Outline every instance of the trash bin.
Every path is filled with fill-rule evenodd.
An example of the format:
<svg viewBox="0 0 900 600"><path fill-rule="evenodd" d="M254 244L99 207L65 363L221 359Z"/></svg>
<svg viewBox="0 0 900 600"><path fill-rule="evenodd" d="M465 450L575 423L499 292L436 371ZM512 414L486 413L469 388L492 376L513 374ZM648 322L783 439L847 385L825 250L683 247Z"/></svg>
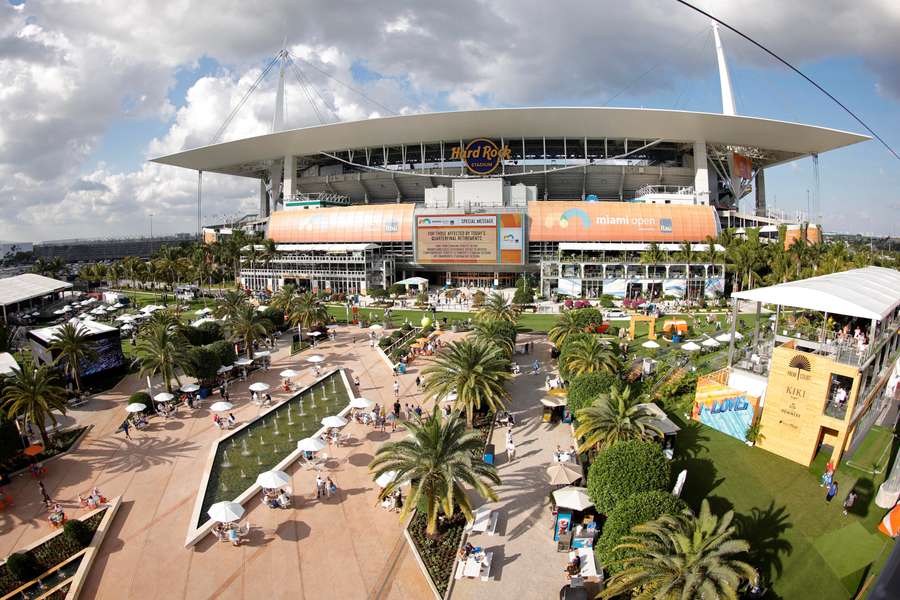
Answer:
<svg viewBox="0 0 900 600"><path fill-rule="evenodd" d="M488 444L485 446L484 457L484 462L493 465L494 461L495 448L494 444Z"/></svg>

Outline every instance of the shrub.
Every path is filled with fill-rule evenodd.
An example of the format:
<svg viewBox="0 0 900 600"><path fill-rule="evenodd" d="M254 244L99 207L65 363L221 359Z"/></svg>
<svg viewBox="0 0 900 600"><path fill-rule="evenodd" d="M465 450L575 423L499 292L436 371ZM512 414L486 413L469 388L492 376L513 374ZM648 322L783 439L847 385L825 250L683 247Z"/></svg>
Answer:
<svg viewBox="0 0 900 600"><path fill-rule="evenodd" d="M385 298L388 296L388 292L380 286L374 286L368 289L368 295L376 300Z"/></svg>
<svg viewBox="0 0 900 600"><path fill-rule="evenodd" d="M237 357L233 344L225 340L222 340L211 343L206 347L217 355L220 366L221 365L229 365L233 364Z"/></svg>
<svg viewBox="0 0 900 600"><path fill-rule="evenodd" d="M261 312L261 317L267 320L272 324L273 330L283 330L285 323L284 312L268 306L264 311ZM222 339L221 337L216 339ZM211 342L216 340L210 340Z"/></svg>
<svg viewBox="0 0 900 600"><path fill-rule="evenodd" d="M483 305L486 298L486 294L481 290L477 290L472 296L472 307L475 308L481 307Z"/></svg>
<svg viewBox="0 0 900 600"><path fill-rule="evenodd" d="M601 325L603 322L603 314L599 309L589 308L573 308L573 314L577 319L579 325L583 328L593 325Z"/></svg>
<svg viewBox="0 0 900 600"><path fill-rule="evenodd" d="M189 359L188 363L184 365L184 370L187 374L196 378L201 381L207 381L215 378L218 370L222 365L219 355L211 345L190 348L188 352Z"/></svg>
<svg viewBox="0 0 900 600"><path fill-rule="evenodd" d="M643 492L668 489L670 481L670 467L658 443L634 440L618 443L602 450L591 465L588 475L588 493L599 513L608 514L620 503L634 495Z"/></svg>
<svg viewBox="0 0 900 600"><path fill-rule="evenodd" d="M389 289L389 295L397 297L402 296L406 294L407 290L405 285L397 283L392 284Z"/></svg>
<svg viewBox="0 0 900 600"><path fill-rule="evenodd" d="M87 524L80 520L75 519L65 522L63 535L67 537L69 541L82 547L85 547L91 543L94 533Z"/></svg>
<svg viewBox="0 0 900 600"><path fill-rule="evenodd" d="M428 304L429 300L429 295L425 292L421 292L416 295L416 304L419 306L424 306Z"/></svg>
<svg viewBox="0 0 900 600"><path fill-rule="evenodd" d="M685 502L666 491L651 491L636 494L621 502L609 514L603 526L602 533L595 544L595 553L598 563L603 565L612 573L620 571L623 566L615 562L632 555L631 550L613 550L617 545L623 542L623 537L631 534L632 527L656 519L665 514L674 515L680 514L688 506Z"/></svg>
<svg viewBox="0 0 900 600"><path fill-rule="evenodd" d="M602 372L597 373L589 373L575 377L572 381L569 386L567 397L567 408L573 414L577 411L591 405L594 400L601 394L608 392L615 385L621 383L617 375Z"/></svg>
<svg viewBox="0 0 900 600"><path fill-rule="evenodd" d="M147 408L146 410L151 413L156 413L156 406L148 392L140 391L130 395L128 402L129 404L136 403L144 404Z"/></svg>
<svg viewBox="0 0 900 600"><path fill-rule="evenodd" d="M614 308L614 297L609 295L602 295L600 298L600 305L604 308Z"/></svg>
<svg viewBox="0 0 900 600"><path fill-rule="evenodd" d="M183 328L183 333L188 343L194 346L199 346L206 345L224 338L223 328L221 324L214 321L209 321L195 327L191 326Z"/></svg>
<svg viewBox="0 0 900 600"><path fill-rule="evenodd" d="M32 580L40 574L40 569L35 559L30 553L18 552L12 554L7 558L6 565L10 573L18 580L24 583Z"/></svg>

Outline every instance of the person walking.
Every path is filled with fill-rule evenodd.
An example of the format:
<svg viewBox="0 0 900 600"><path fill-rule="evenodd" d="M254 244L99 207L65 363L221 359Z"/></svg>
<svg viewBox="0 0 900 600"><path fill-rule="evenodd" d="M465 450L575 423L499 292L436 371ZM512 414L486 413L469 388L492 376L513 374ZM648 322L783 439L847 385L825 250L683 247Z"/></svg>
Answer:
<svg viewBox="0 0 900 600"><path fill-rule="evenodd" d="M848 515L849 510L852 508L857 498L856 490L851 490L845 499L843 503L843 514L844 516Z"/></svg>
<svg viewBox="0 0 900 600"><path fill-rule="evenodd" d="M321 477L321 475L317 473L315 481L316 483L316 498L318 499L323 495L325 482Z"/></svg>
<svg viewBox="0 0 900 600"><path fill-rule="evenodd" d="M43 482L39 481L38 483L41 495L42 495L42 500L48 507L54 503L46 490Z"/></svg>
<svg viewBox="0 0 900 600"><path fill-rule="evenodd" d="M399 397L400 393L400 386L399 381L395 378L393 385L393 389L395 397Z"/></svg>
<svg viewBox="0 0 900 600"><path fill-rule="evenodd" d="M126 439L131 440L130 433L129 434L130 426L130 422L127 418L123 424L123 428L125 435Z"/></svg>
<svg viewBox="0 0 900 600"><path fill-rule="evenodd" d="M829 504L837 493L838 489L838 484L836 481L832 481L830 485L828 486L828 490L825 499Z"/></svg>
<svg viewBox="0 0 900 600"><path fill-rule="evenodd" d="M328 497L330 497L337 494L337 486L330 477L327 477L325 485L326 487L326 493Z"/></svg>
<svg viewBox="0 0 900 600"><path fill-rule="evenodd" d="M516 449L515 445L511 437L507 441L506 449L507 453L507 458L509 462L512 462L515 458Z"/></svg>
<svg viewBox="0 0 900 600"><path fill-rule="evenodd" d="M415 380L416 386L418 391L421 391L422 383L421 377L417 375L417 376Z"/></svg>

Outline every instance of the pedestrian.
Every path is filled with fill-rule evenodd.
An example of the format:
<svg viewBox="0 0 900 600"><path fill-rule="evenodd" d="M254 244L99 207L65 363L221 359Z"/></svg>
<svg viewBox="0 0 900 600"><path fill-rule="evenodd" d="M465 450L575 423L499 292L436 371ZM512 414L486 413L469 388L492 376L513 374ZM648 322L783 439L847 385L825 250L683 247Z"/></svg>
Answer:
<svg viewBox="0 0 900 600"><path fill-rule="evenodd" d="M838 490L838 484L836 481L832 481L828 488L825 500L830 503L836 494Z"/></svg>
<svg viewBox="0 0 900 600"><path fill-rule="evenodd" d="M226 389L224 393L224 401L228 402L229 400L230 394L228 390Z"/></svg>
<svg viewBox="0 0 900 600"><path fill-rule="evenodd" d="M326 482L326 488L327 496L330 497L337 494L337 486L329 476Z"/></svg>
<svg viewBox="0 0 900 600"><path fill-rule="evenodd" d="M53 502L46 490L43 482L39 481L38 483L42 497L43 502L48 506L52 505Z"/></svg>
<svg viewBox="0 0 900 600"><path fill-rule="evenodd" d="M515 459L515 455L516 449L514 444L511 438L508 439L506 448L508 461L510 462Z"/></svg>
<svg viewBox="0 0 900 600"><path fill-rule="evenodd" d="M422 381L420 376L417 376L415 380L416 386L418 391L421 391Z"/></svg>
<svg viewBox="0 0 900 600"><path fill-rule="evenodd" d="M268 393L266 393L265 396L265 400L266 404L271 404L271 399L272 401L271 395Z"/></svg>
<svg viewBox="0 0 900 600"><path fill-rule="evenodd" d="M400 386L399 381L395 378L393 385L393 389L395 397L399 397L400 393Z"/></svg>
<svg viewBox="0 0 900 600"><path fill-rule="evenodd" d="M398 400L393 405L393 412L395 416L398 420L401 416L401 405Z"/></svg>
<svg viewBox="0 0 900 600"><path fill-rule="evenodd" d="M417 418L421 419L422 413L423 412L421 406L417 404L414 410L417 417Z"/></svg>
<svg viewBox="0 0 900 600"><path fill-rule="evenodd" d="M126 439L127 439L131 440L130 433L129 434L130 427L130 423L128 419L126 419L122 426L125 434Z"/></svg>
<svg viewBox="0 0 900 600"><path fill-rule="evenodd" d="M259 403L258 402L258 395L256 391L252 391L251 396L251 401L255 404Z"/></svg>
<svg viewBox="0 0 900 600"><path fill-rule="evenodd" d="M316 478L316 498L320 498L324 492L324 487L325 483L320 474L317 473Z"/></svg>
<svg viewBox="0 0 900 600"><path fill-rule="evenodd" d="M360 386L360 381L358 376L354 376L353 381L354 385L358 390Z"/></svg>
<svg viewBox="0 0 900 600"><path fill-rule="evenodd" d="M857 498L856 490L851 490L845 499L843 503L843 515L848 515L849 510L852 508Z"/></svg>

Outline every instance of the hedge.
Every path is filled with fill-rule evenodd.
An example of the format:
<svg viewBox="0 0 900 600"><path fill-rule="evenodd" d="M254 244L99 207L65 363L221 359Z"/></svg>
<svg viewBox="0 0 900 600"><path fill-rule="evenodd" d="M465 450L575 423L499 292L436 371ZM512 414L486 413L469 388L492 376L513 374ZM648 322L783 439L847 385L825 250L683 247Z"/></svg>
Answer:
<svg viewBox="0 0 900 600"><path fill-rule="evenodd" d="M622 502L636 494L656 490L667 490L670 483L670 466L658 443L634 440L615 444L600 451L589 469L588 478L588 493L598 512L608 515Z"/></svg>
<svg viewBox="0 0 900 600"><path fill-rule="evenodd" d="M595 545L595 554L598 564L602 564L611 574L622 570L622 565L616 562L633 555L633 551L624 549L614 550L617 545L623 542L624 536L630 535L634 526L654 520L665 514L676 515L688 508L685 502L666 491L657 490L636 494L619 503L609 514L603 526L602 532Z"/></svg>
<svg viewBox="0 0 900 600"><path fill-rule="evenodd" d="M613 387L622 383L617 375L601 372L599 373L589 373L577 376L570 383L567 395L567 406L569 411L574 414L578 410L590 406L599 395L606 393Z"/></svg>
<svg viewBox="0 0 900 600"><path fill-rule="evenodd" d="M183 335L191 346L203 346L224 339L224 332L221 324L214 321L210 321L197 326L188 326L183 328Z"/></svg>
<svg viewBox="0 0 900 600"><path fill-rule="evenodd" d="M233 344L225 340L218 341L208 345L208 348L215 353L219 360L220 365L232 365L237 358Z"/></svg>
<svg viewBox="0 0 900 600"><path fill-rule="evenodd" d="M219 355L210 345L193 347L188 350L189 361L184 366L184 372L200 381L208 381L215 378L219 369L222 365Z"/></svg>

